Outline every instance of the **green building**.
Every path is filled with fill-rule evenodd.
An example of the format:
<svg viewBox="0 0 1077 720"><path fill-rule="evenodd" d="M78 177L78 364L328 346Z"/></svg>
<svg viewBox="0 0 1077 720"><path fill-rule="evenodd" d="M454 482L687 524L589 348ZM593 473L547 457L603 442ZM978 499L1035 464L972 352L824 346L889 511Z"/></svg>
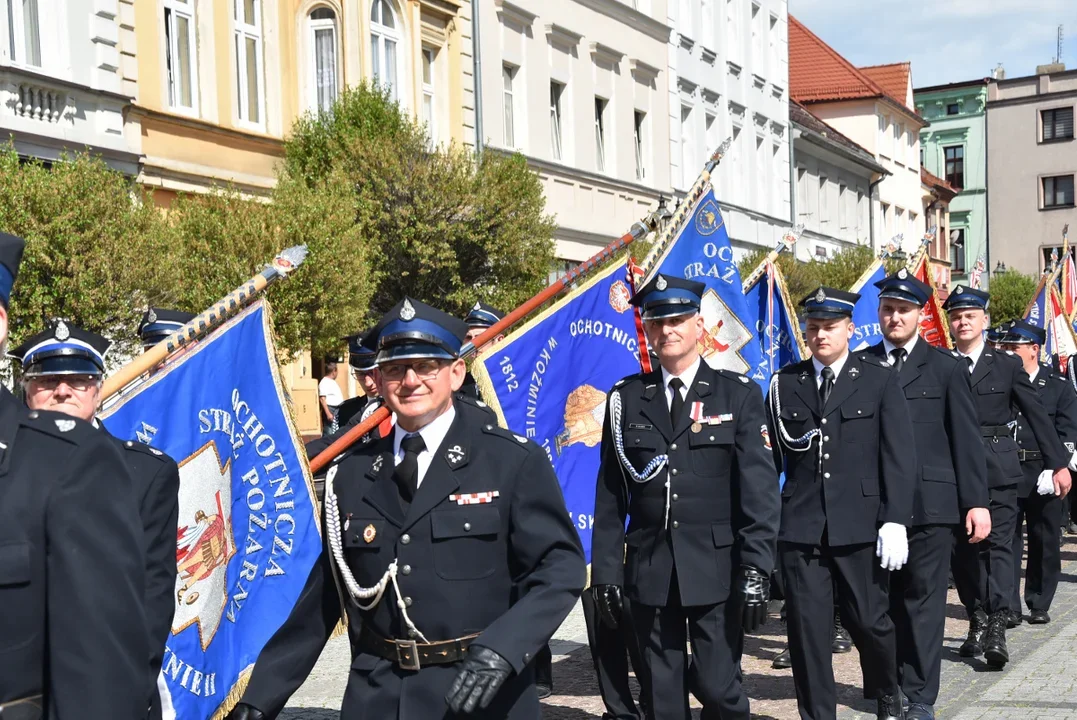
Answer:
<svg viewBox="0 0 1077 720"><path fill-rule="evenodd" d="M987 233L986 136L986 107L990 78L914 89L915 109L931 124L920 132L921 163L929 172L945 180L960 192L949 205L951 242L951 286L970 283L970 273L975 274L978 261L982 272L979 279L980 287L986 288L989 280Z"/></svg>

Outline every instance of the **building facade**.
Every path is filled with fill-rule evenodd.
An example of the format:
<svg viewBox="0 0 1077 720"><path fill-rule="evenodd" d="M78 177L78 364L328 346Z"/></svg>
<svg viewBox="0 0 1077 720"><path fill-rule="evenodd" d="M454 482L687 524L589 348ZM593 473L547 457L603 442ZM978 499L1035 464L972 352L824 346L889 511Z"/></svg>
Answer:
<svg viewBox="0 0 1077 720"><path fill-rule="evenodd" d="M92 4L81 0L0 0L0 131L6 141L10 136L19 155L55 162L63 153L88 150L116 169L133 176L138 170L139 157L138 134L125 134L124 111L136 89L125 81L121 67L127 50L133 51L133 0L98 0Z"/></svg>
<svg viewBox="0 0 1077 720"><path fill-rule="evenodd" d="M888 171L866 150L815 116L801 105L790 101L789 112L795 163L796 193L793 199L797 223L804 225L804 231L794 250L799 260L827 260L842 249L870 242L870 218L875 204L872 198L872 182L887 175Z"/></svg>
<svg viewBox="0 0 1077 720"><path fill-rule="evenodd" d="M679 194L690 189L708 156L728 137L733 143L713 182L720 201L731 242L739 252L758 246L773 247L791 225L788 34L788 0L669 0L667 17L671 30L668 47L669 161L670 182Z"/></svg>
<svg viewBox="0 0 1077 720"><path fill-rule="evenodd" d="M543 183L547 211L556 218L556 254L563 263L580 262L626 231L653 208L660 195L671 193L667 155L669 144L667 42L670 33L665 0L630 3L613 0L490 0L479 3L481 138L484 151L522 152Z"/></svg>
<svg viewBox="0 0 1077 720"><path fill-rule="evenodd" d="M128 112L130 135L139 130L143 158L140 180L154 189L158 204L168 205L177 192L196 191L226 183L253 195L266 194L273 186L284 137L302 113L327 111L344 87L365 81L380 82L415 118L428 124L434 142L464 141L466 107L464 83L471 62L468 5L458 0L203 0L128 0L133 6L137 51L124 67L125 77L138 84L134 104Z"/></svg>
<svg viewBox="0 0 1077 720"><path fill-rule="evenodd" d="M916 110L931 124L920 132L921 162L925 169L943 180L958 193L949 206L951 280L955 285L970 283L970 273L980 264L979 285L986 288L988 284L987 261L987 160L986 109L990 79L985 79L917 89L914 94Z"/></svg>
<svg viewBox="0 0 1077 720"><path fill-rule="evenodd" d="M1002 263L1009 269L1037 275L1050 264L1052 250L1061 250L1063 229L1068 223L1077 229L1077 209L1074 202L1074 184L1077 173L1077 145L1074 140L1074 109L1077 104L1077 71L1067 71L1056 66L1034 76L991 81L988 87L986 123L987 173L987 228L990 263L995 267Z"/></svg>
<svg viewBox="0 0 1077 720"><path fill-rule="evenodd" d="M870 217L869 237L874 248L881 251L895 236L902 235L902 249L910 254L915 251L924 233L923 203L924 197L920 174L919 132L926 124L913 109L911 69L908 63L859 68L854 66L798 21L790 17L790 96L814 115L868 151L887 172L873 187L872 199L879 203Z"/></svg>

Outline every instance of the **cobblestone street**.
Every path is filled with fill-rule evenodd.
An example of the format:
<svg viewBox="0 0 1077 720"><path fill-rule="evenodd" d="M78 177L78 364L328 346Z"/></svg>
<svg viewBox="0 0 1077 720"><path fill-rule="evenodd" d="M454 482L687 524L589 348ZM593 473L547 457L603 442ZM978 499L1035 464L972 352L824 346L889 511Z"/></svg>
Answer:
<svg viewBox="0 0 1077 720"><path fill-rule="evenodd" d="M981 659L969 660L958 657L957 650L968 627L954 591L950 592L940 700L935 709L940 720L1033 720L1041 718L1077 718L1077 552L1077 537L1066 536L1063 548L1063 576L1051 611L1052 623L1039 626L1025 624L1006 633L1012 660L1004 671L991 671ZM578 605L555 637L554 695L545 701L545 717L551 720L583 720L602 717L602 708L587 648L582 615ZM771 669L770 659L781 650L785 639L776 634L758 634L747 638L743 666L754 717L762 719L793 720L798 717L791 671ZM337 638L328 645L313 673L280 717L286 720L337 720L346 680L349 653L344 638ZM861 697L859 659L855 651L834 657L840 720L864 720L874 717L874 704ZM763 630L774 633L782 627L774 615Z"/></svg>

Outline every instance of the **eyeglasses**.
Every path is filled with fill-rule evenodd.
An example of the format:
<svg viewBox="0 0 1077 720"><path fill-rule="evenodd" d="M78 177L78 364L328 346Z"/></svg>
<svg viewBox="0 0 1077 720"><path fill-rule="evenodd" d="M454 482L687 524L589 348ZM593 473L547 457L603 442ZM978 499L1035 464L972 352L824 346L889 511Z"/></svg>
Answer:
<svg viewBox="0 0 1077 720"><path fill-rule="evenodd" d="M444 362L434 359L423 359L405 363L395 363L380 365L379 369L383 377L389 381L398 382L405 378L409 370L413 371L419 380L433 380L444 366Z"/></svg>
<svg viewBox="0 0 1077 720"><path fill-rule="evenodd" d="M40 392L44 391L53 392L62 384L77 392L85 392L97 386L101 380L100 376L92 375L44 375L27 378L34 392Z"/></svg>
<svg viewBox="0 0 1077 720"><path fill-rule="evenodd" d="M372 370L353 370L352 373L353 377L357 380L361 380L372 376L374 371Z"/></svg>

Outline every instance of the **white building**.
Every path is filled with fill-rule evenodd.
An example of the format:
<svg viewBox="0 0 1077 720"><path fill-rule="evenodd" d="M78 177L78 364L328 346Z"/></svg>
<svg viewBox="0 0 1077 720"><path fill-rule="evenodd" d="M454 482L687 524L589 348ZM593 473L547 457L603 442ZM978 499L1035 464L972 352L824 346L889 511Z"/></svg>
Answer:
<svg viewBox="0 0 1077 720"><path fill-rule="evenodd" d="M733 246L741 251L757 246L773 247L790 225L790 174L788 30L788 0L669 0L668 17L672 31L668 45L670 150L669 161L672 184L681 193L692 185L708 156L725 138L732 138L732 145L718 172L714 184Z"/></svg>
<svg viewBox="0 0 1077 720"><path fill-rule="evenodd" d="M121 69L122 59L134 61L133 0L0 0L0 135L13 137L18 154L53 161L65 151L89 150L115 168L132 175L138 174L138 128L133 128L130 144L125 134L124 109L135 92L124 79Z"/></svg>
<svg viewBox="0 0 1077 720"><path fill-rule="evenodd" d="M556 257L574 263L589 257L653 209L660 194L670 194L669 135L668 96L666 0L483 0L480 4L479 28L481 71L481 123L484 146L495 151L521 152L543 180L547 211L556 216Z"/></svg>

